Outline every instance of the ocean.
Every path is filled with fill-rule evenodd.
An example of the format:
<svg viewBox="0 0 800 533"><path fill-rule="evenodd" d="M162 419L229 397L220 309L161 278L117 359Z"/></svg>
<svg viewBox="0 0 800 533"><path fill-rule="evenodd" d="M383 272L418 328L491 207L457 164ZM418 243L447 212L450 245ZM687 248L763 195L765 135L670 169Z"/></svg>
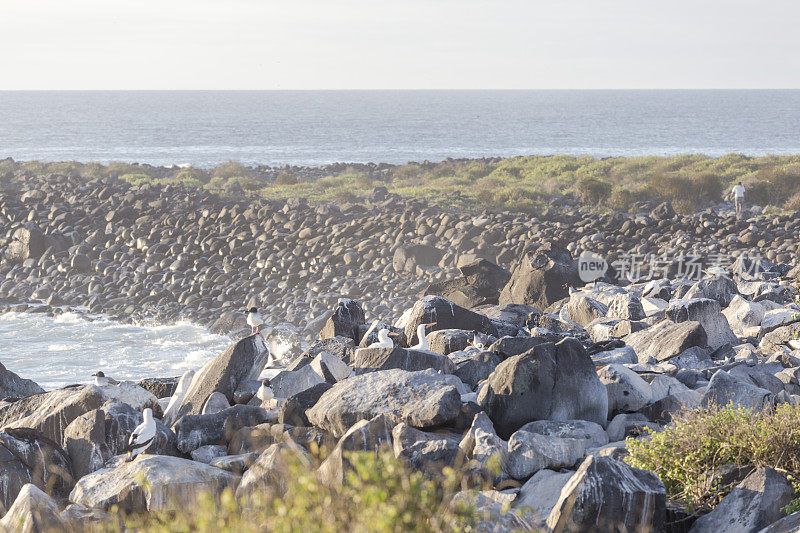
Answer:
<svg viewBox="0 0 800 533"><path fill-rule="evenodd" d="M587 154L599 157L700 153L714 156L735 152L753 155L800 153L800 90L608 90L604 91L30 91L0 92L0 156L24 160L128 161L158 165L181 164L210 167L231 159L250 165L317 165L334 162L385 162L390 163L470 157L540 154Z"/></svg>

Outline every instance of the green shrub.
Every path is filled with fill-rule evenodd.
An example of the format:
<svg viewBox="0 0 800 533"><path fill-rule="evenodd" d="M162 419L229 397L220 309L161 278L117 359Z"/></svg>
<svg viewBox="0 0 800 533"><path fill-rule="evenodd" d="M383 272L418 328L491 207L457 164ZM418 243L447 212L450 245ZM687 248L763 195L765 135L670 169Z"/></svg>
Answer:
<svg viewBox="0 0 800 533"><path fill-rule="evenodd" d="M633 192L627 189L619 187L615 187L605 204L609 207L618 211L628 211L635 202L637 201L636 196Z"/></svg>
<svg viewBox="0 0 800 533"><path fill-rule="evenodd" d="M683 501L692 510L713 509L722 497L733 488L712 484L714 469L727 465L751 465L755 467L769 467L786 471L793 484L800 480L800 407L782 403L772 412L755 413L750 410L729 406L721 408L697 409L685 411L665 429L641 439L628 438L626 447L631 454L625 459L631 466L654 471L664 483L670 498ZM797 499L792 505L800 504Z"/></svg>
<svg viewBox="0 0 800 533"><path fill-rule="evenodd" d="M388 451L379 454L364 452L347 454L353 470L347 472L340 486L320 482L313 465L305 465L296 459L290 463L285 495L267 489L253 496L254 502L246 507L228 490L219 499L205 494L197 506L175 513L163 513L140 516L118 516L114 523L104 524L111 530L125 529L143 533L175 531L220 533L227 532L285 532L308 531L337 533L342 531L361 532L422 532L471 531L480 518L474 509L448 505L451 495L461 489L462 473L447 468L436 480L427 479L422 473L411 471Z"/></svg>
<svg viewBox="0 0 800 533"><path fill-rule="evenodd" d="M277 175L275 179L275 185L294 185L298 183L298 178L292 173L288 172L284 172Z"/></svg>
<svg viewBox="0 0 800 533"><path fill-rule="evenodd" d="M784 205L784 207L786 210L795 212L800 211L800 192L794 194L791 198L788 199Z"/></svg>
<svg viewBox="0 0 800 533"><path fill-rule="evenodd" d="M582 200L587 203L598 204L607 199L610 195L612 191L612 187L609 183L593 178L585 177L578 180L576 184L576 191Z"/></svg>
<svg viewBox="0 0 800 533"><path fill-rule="evenodd" d="M225 179L228 179L236 177L250 177L254 174L252 169L244 166L237 161L231 160L214 168L212 172L213 177L217 177Z"/></svg>
<svg viewBox="0 0 800 533"><path fill-rule="evenodd" d="M176 180L194 184L194 183L207 184L211 178L210 174L206 171L199 169L189 166L191 167L182 168L175 176Z"/></svg>

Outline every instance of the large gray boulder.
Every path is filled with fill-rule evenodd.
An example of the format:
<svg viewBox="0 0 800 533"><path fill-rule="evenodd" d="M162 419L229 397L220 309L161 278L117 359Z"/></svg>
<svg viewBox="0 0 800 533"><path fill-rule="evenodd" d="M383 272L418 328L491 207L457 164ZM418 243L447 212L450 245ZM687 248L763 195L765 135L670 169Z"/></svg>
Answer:
<svg viewBox="0 0 800 533"><path fill-rule="evenodd" d="M584 328L597 319L605 316L608 311L608 307L604 304L596 300L585 294L579 293L570 295L568 303L563 307L563 315L568 319L578 324Z"/></svg>
<svg viewBox="0 0 800 533"><path fill-rule="evenodd" d="M366 451L376 453L382 450L389 450L392 446L392 430L395 425L395 420L385 414L381 414L370 420L361 420L352 426L341 438L331 453L320 466L318 471L320 478L329 483L341 484L345 471L352 467L346 452Z"/></svg>
<svg viewBox="0 0 800 533"><path fill-rule="evenodd" d="M21 378L16 374L8 369L0 362L0 400L11 397L16 398L23 398L35 394L45 392L40 386L31 380Z"/></svg>
<svg viewBox="0 0 800 533"><path fill-rule="evenodd" d="M507 472L512 478L523 480L543 469L551 469L572 468L585 457L587 439L563 438L533 433L519 429L508 440Z"/></svg>
<svg viewBox="0 0 800 533"><path fill-rule="evenodd" d="M766 334L761 338L758 346L759 350L767 355L782 351L790 348L790 342L797 341L800 337L800 323L794 323L779 327Z"/></svg>
<svg viewBox="0 0 800 533"><path fill-rule="evenodd" d="M323 376L318 373L310 363L294 370L284 370L279 373L270 380L270 386L276 398L288 398L326 382ZM336 381L332 378L331 381Z"/></svg>
<svg viewBox="0 0 800 533"><path fill-rule="evenodd" d="M69 496L71 502L85 506L107 510L116 505L123 512L151 512L170 511L190 509L197 504L198 496L203 493L218 495L226 488L236 488L238 477L224 470L198 462L171 456L141 454L130 462L122 462L114 467L101 469L80 479Z"/></svg>
<svg viewBox="0 0 800 533"><path fill-rule="evenodd" d="M523 354L509 358L498 365L479 394L478 402L492 420L499 435L506 438L525 424L537 420L587 420L602 425L606 423L608 411L608 395L605 387L598 378L592 361L579 341L573 338L567 338L557 344L544 343Z"/></svg>
<svg viewBox="0 0 800 533"><path fill-rule="evenodd" d="M0 406L0 428L31 428L41 432L50 439L56 442L62 442L64 431L69 424L77 417L87 412L101 407L105 401L102 390L92 385L68 387L40 394L36 394L10 404Z"/></svg>
<svg viewBox="0 0 800 533"><path fill-rule="evenodd" d="M762 321L765 317L766 309L762 304L747 300L737 295L732 300L728 307L723 310L722 312L733 332L740 337L757 336L761 330Z"/></svg>
<svg viewBox="0 0 800 533"><path fill-rule="evenodd" d="M573 472L558 472L551 470L545 469L537 472L523 485L514 504L515 509L524 516L527 522L534 528L545 530L547 519L558 501L561 491L572 476Z"/></svg>
<svg viewBox="0 0 800 533"><path fill-rule="evenodd" d="M64 431L64 448L72 461L74 473L77 479L104 467L107 461L114 455L105 441L105 420L103 411L97 409L81 415L70 423Z"/></svg>
<svg viewBox="0 0 800 533"><path fill-rule="evenodd" d="M721 310L720 305L716 300L705 298L673 300L665 312L667 317L676 323L691 321L699 322L706 334L707 343L711 348L716 349L727 344L733 345L738 344L738 340Z"/></svg>
<svg viewBox="0 0 800 533"><path fill-rule="evenodd" d="M414 469L422 471L432 476L440 474L445 466L455 467L463 462L463 453L459 446L460 436L455 434L437 433L430 433L421 431L401 423L394 427L392 434L392 440L394 453L397 458L401 458Z"/></svg>
<svg viewBox="0 0 800 533"><path fill-rule="evenodd" d="M356 344L360 339L358 335L359 327L365 324L365 314L360 304L355 300L343 298L338 301L336 309L331 317L327 320L320 333L320 339L326 339L338 337L342 337L353 339Z"/></svg>
<svg viewBox="0 0 800 533"><path fill-rule="evenodd" d="M29 482L57 498L63 498L68 494L74 484L74 476L71 461L60 445L37 431L25 428L7 429L0 433L0 502L0 515L4 514L12 504L20 491Z"/></svg>
<svg viewBox="0 0 800 533"><path fill-rule="evenodd" d="M507 270L484 259L479 259L469 264L460 267L462 277L432 284L427 289L424 295L436 295L441 296L463 307L474 308L483 305L498 304L500 292L510 279L511 275Z"/></svg>
<svg viewBox="0 0 800 533"><path fill-rule="evenodd" d="M443 256L443 251L433 246L425 245L413 244L405 246L399 246L395 251L393 258L392 266L396 272L406 272L415 274L417 267L427 267L437 265Z"/></svg>
<svg viewBox="0 0 800 533"><path fill-rule="evenodd" d="M500 294L499 304L523 304L535 306L544 309L569 295L568 286L576 287L583 284L578 275L577 263L566 249L547 242L533 254L524 256L512 273L511 278Z"/></svg>
<svg viewBox="0 0 800 533"><path fill-rule="evenodd" d="M686 350L695 347L707 346L707 335L699 322L689 321L678 323L665 319L646 329L628 335L625 339L626 344L632 347L637 355L639 362L644 363L648 362L651 358L659 362L666 361L681 354Z"/></svg>
<svg viewBox="0 0 800 533"><path fill-rule="evenodd" d="M321 383L288 398L280 405L278 413L278 423L296 426L307 426L311 424L306 415L306 410L312 407L326 391L332 388L332 384L326 383Z"/></svg>
<svg viewBox="0 0 800 533"><path fill-rule="evenodd" d="M452 329L474 330L489 335L498 337L498 330L494 323L487 317L464 308L440 296L425 296L424 298L416 302L408 314L404 325L406 338L409 345L418 344L417 329L420 324L427 324L436 323L432 330Z"/></svg>
<svg viewBox="0 0 800 533"><path fill-rule="evenodd" d="M742 533L758 532L776 522L785 515L782 510L794 497L794 490L791 483L781 474L771 468L760 468L749 475L726 496L724 497L713 511L697 519L689 532L694 533L717 533L721 532Z"/></svg>
<svg viewBox="0 0 800 533"><path fill-rule="evenodd" d="M461 410L461 397L456 387L449 385L446 377L433 370L413 372L394 369L369 373L344 380L323 394L313 407L305 412L311 423L340 437L359 420L370 420L381 414L387 414L397 423L402 422L421 429L452 423L457 419Z"/></svg>
<svg viewBox="0 0 800 533"><path fill-rule="evenodd" d="M19 533L40 533L52 531L68 531L67 524L60 515L58 505L55 500L33 484L25 484L19 492L13 504L0 521L0 530Z"/></svg>
<svg viewBox="0 0 800 533"><path fill-rule="evenodd" d="M356 350L353 365L356 375L383 370L396 369L406 370L411 372L424 370L429 368L444 373L453 374L456 369L455 365L447 356L431 352L395 347L393 348L360 348Z"/></svg>
<svg viewBox="0 0 800 533"><path fill-rule="evenodd" d="M547 529L554 532L577 531L663 531L666 509L666 489L655 473L633 468L612 458L589 455L561 490L560 496L547 520Z"/></svg>
<svg viewBox="0 0 800 533"><path fill-rule="evenodd" d="M282 442L273 444L263 451L254 464L244 474L236 490L236 499L250 500L254 494L261 493L268 489L277 495L284 495L293 476L293 466L300 464L306 468L310 468L310 462L306 452L298 446L290 442Z"/></svg>
<svg viewBox="0 0 800 533"><path fill-rule="evenodd" d="M689 299L696 298L706 298L715 300L723 307L727 307L732 301L734 297L740 294L735 282L726 276L716 276L703 279L694 284L684 296Z"/></svg>
<svg viewBox="0 0 800 533"><path fill-rule="evenodd" d="M653 398L651 386L634 371L620 364L611 364L602 368L597 372L600 380L606 387L608 392L608 406L609 416L619 413L636 412L651 402Z"/></svg>
<svg viewBox="0 0 800 533"><path fill-rule="evenodd" d="M8 261L12 263L21 263L27 259L38 259L45 252L45 237L41 230L33 223L29 223L24 226L15 230L12 236L12 240L5 249L5 256Z"/></svg>
<svg viewBox="0 0 800 533"><path fill-rule="evenodd" d="M241 428L265 423L268 419L266 411L261 407L246 405L236 405L224 410L210 414L192 415L187 415L183 417L175 424L174 428L177 439L177 447L184 454L206 445L227 445L234 434Z"/></svg>
<svg viewBox="0 0 800 533"><path fill-rule="evenodd" d="M592 448L606 445L610 441L607 434L603 427L596 423L583 420L553 421L555 420L541 420L526 424L520 430L547 436L552 436L565 439L581 439L586 441L586 448Z"/></svg>
<svg viewBox="0 0 800 533"><path fill-rule="evenodd" d="M260 335L252 335L239 341L207 363L194 377L175 415L164 421L167 425L172 426L183 416L201 414L206 400L212 393L217 392L223 393L230 403L234 403L234 394L244 380L256 380L266 365L268 351L263 339Z"/></svg>
<svg viewBox="0 0 800 533"><path fill-rule="evenodd" d="M713 405L724 406L729 404L759 411L770 407L774 400L772 393L768 390L744 381L735 377L723 370L718 370L712 377L701 399L701 406L708 407Z"/></svg>

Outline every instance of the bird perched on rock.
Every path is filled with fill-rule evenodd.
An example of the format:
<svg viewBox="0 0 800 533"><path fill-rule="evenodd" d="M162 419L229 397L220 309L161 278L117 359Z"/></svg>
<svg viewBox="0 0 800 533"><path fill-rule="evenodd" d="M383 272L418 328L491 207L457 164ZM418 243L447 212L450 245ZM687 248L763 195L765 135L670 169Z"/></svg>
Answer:
<svg viewBox="0 0 800 533"><path fill-rule="evenodd" d="M259 327L263 324L263 320L256 307L251 307L247 313L247 323L251 328L251 335L259 333Z"/></svg>
<svg viewBox="0 0 800 533"><path fill-rule="evenodd" d="M368 348L394 348L394 343L390 337L398 336L398 334L391 332L388 329L384 328L379 330L378 335L378 341L369 345Z"/></svg>
<svg viewBox="0 0 800 533"><path fill-rule="evenodd" d="M130 461L139 454L143 452L153 441L156 435L157 427L153 416L152 409L146 408L143 412L143 422L135 428L129 439L127 450L128 452L128 461Z"/></svg>
<svg viewBox="0 0 800 533"><path fill-rule="evenodd" d="M411 347L411 349L425 351L429 351L430 349L429 344L426 337L426 332L427 328L435 325L438 323L434 322L432 323L424 324L420 324L417 328L417 335L419 342L415 345Z"/></svg>
<svg viewBox="0 0 800 533"><path fill-rule="evenodd" d="M473 330L473 338L467 342L468 344L480 350L485 350L487 347L487 340L477 331Z"/></svg>
<svg viewBox="0 0 800 533"><path fill-rule="evenodd" d="M106 376L102 371L98 371L97 373L93 374L94 378L94 384L99 387L110 385L119 385L118 381L112 378Z"/></svg>

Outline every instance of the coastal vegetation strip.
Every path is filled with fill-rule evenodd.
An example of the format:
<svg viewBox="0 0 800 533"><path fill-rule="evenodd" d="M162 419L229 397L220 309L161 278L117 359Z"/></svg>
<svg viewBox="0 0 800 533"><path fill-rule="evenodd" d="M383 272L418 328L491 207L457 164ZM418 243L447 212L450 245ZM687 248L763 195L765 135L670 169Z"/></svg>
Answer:
<svg viewBox="0 0 800 533"><path fill-rule="evenodd" d="M747 202L795 211L800 208L800 155L754 157L738 154L715 157L694 154L668 157L657 156L601 158L565 155L446 160L441 162L408 163L404 165L372 164L333 164L320 167L251 167L232 161L210 169L187 167L163 167L115 162L109 164L68 162L17 162L10 159L0 161L0 179L22 173L29 175L65 174L79 178L120 177L132 182L179 182L224 192L242 190L274 199L304 197L314 202L348 202L367 196L374 186L385 186L389 191L413 198L424 198L432 204L478 211L485 209L514 211L535 214L552 205L555 198L563 197L581 204L626 211L643 201L671 201L678 212L688 213L719 201L733 184L742 181L747 189Z"/></svg>

